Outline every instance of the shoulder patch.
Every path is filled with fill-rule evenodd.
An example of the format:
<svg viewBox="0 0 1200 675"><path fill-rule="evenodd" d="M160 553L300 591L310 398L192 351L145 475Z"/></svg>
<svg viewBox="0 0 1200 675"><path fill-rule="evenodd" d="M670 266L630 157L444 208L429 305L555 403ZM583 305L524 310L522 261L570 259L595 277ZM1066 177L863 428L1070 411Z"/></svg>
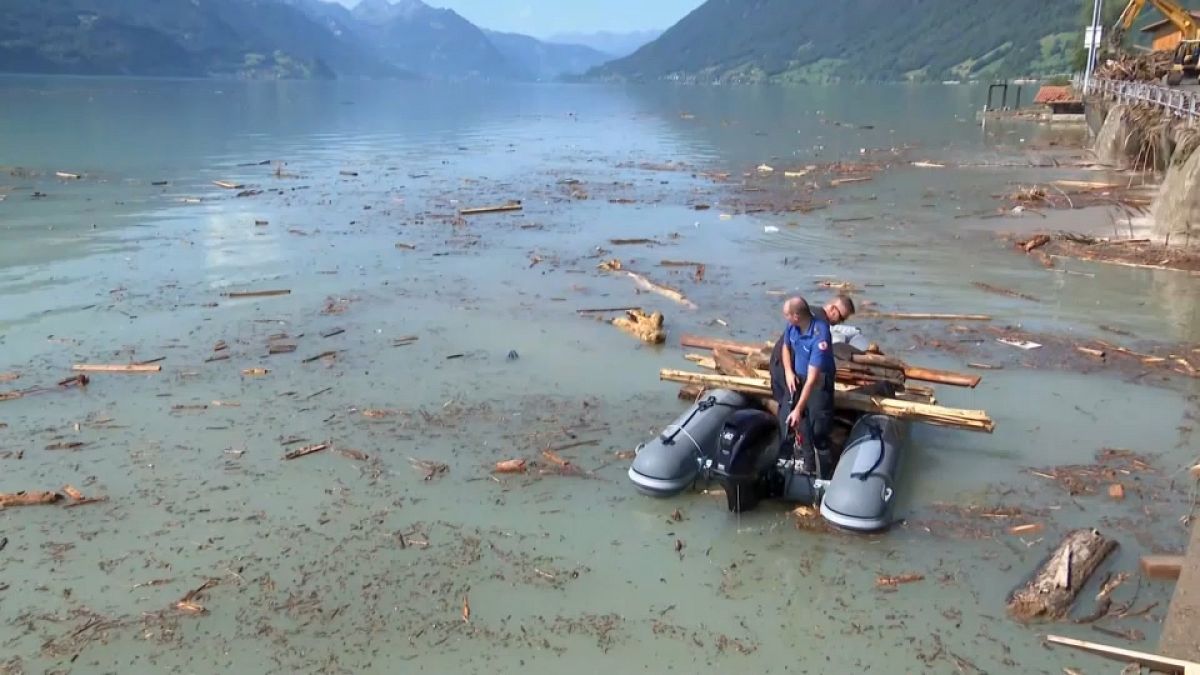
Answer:
<svg viewBox="0 0 1200 675"><path fill-rule="evenodd" d="M828 342L826 341L821 341L818 346L819 351L828 351L829 347Z"/></svg>

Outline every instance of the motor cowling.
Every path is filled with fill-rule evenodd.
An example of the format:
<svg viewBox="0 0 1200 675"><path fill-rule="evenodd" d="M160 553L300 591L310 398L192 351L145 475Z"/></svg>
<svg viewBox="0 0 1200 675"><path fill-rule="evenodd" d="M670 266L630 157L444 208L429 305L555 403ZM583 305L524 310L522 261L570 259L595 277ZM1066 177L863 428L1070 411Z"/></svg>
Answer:
<svg viewBox="0 0 1200 675"><path fill-rule="evenodd" d="M740 512L753 509L769 493L770 468L774 466L777 449L777 421L774 416L760 410L742 410L731 416L722 427L711 471L725 489L729 511Z"/></svg>

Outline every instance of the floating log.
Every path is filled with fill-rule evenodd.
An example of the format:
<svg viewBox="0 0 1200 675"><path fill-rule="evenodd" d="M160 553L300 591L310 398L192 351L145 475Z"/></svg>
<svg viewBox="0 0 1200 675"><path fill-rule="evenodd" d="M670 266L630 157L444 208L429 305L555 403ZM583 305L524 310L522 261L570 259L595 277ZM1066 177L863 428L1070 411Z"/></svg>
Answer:
<svg viewBox="0 0 1200 675"><path fill-rule="evenodd" d="M1140 569L1146 577L1156 580L1179 580L1185 561L1185 557L1181 555L1146 555L1140 559Z"/></svg>
<svg viewBox="0 0 1200 675"><path fill-rule="evenodd" d="M244 188L243 184L222 180L214 180L212 184L223 189L228 189L230 190L237 189L239 190Z"/></svg>
<svg viewBox="0 0 1200 675"><path fill-rule="evenodd" d="M1156 672L1165 673L1172 675L1200 675L1200 664L1172 658L1070 638L1047 634L1046 639L1048 643L1071 647L1106 658L1134 664L1151 669Z"/></svg>
<svg viewBox="0 0 1200 675"><path fill-rule="evenodd" d="M1010 527L1007 531L1011 535L1017 536L1039 534L1044 530L1044 526L1040 523L1030 523Z"/></svg>
<svg viewBox="0 0 1200 675"><path fill-rule="evenodd" d="M956 373L948 371L910 366L900 360L884 356L871 354L856 354L851 357L851 362L866 365L873 365L885 368L898 369L903 371L905 378L919 381L973 388L981 382L982 376Z"/></svg>
<svg viewBox="0 0 1200 675"><path fill-rule="evenodd" d="M311 363L316 361L322 359L330 357L335 357L339 353L336 351L328 351L303 359L302 363Z"/></svg>
<svg viewBox="0 0 1200 675"><path fill-rule="evenodd" d="M866 394L840 384L835 387L835 406L856 411L885 414L893 417L935 425L963 429L990 432L994 430L994 423L984 411L956 409ZM710 388L723 388L759 396L772 396L769 380L763 377L741 377L663 369L659 371L661 380L700 385Z"/></svg>
<svg viewBox="0 0 1200 675"><path fill-rule="evenodd" d="M62 496L58 493L50 491L35 491L27 492L23 491L15 493L0 493L0 508L4 508L14 506L22 506L52 504L60 500Z"/></svg>
<svg viewBox="0 0 1200 675"><path fill-rule="evenodd" d="M626 306L628 307L605 308L583 309L577 309L575 313L582 314L596 314L622 312L633 311L640 311L643 309L639 306Z"/></svg>
<svg viewBox="0 0 1200 675"><path fill-rule="evenodd" d="M1027 240L1018 242L1018 245L1024 252L1029 253L1047 244L1051 241L1051 236L1044 234L1039 234Z"/></svg>
<svg viewBox="0 0 1200 675"><path fill-rule="evenodd" d="M148 373L161 371L161 365L154 364L76 364L72 366L72 370L78 372L99 372L122 373Z"/></svg>
<svg viewBox="0 0 1200 675"><path fill-rule="evenodd" d="M927 313L876 312L875 312L858 314L863 317L872 318L902 320L927 320L950 321L992 321L991 315L975 314Z"/></svg>
<svg viewBox="0 0 1200 675"><path fill-rule="evenodd" d="M628 310L625 317L619 317L612 320L613 325L650 344L658 344L665 341L666 335L664 328L664 317L659 311L649 315L640 310Z"/></svg>
<svg viewBox="0 0 1200 675"><path fill-rule="evenodd" d="M24 392L20 391L12 391L8 392L0 392L0 402L9 401L19 399L24 396Z"/></svg>
<svg viewBox="0 0 1200 675"><path fill-rule="evenodd" d="M643 244L660 245L662 243L653 239L645 238L620 238L609 240L610 245L618 246L623 245L639 245Z"/></svg>
<svg viewBox="0 0 1200 675"><path fill-rule="evenodd" d="M873 177L865 176L860 177L855 177L836 179L831 180L830 184L833 188L841 185L848 184L871 181Z"/></svg>
<svg viewBox="0 0 1200 675"><path fill-rule="evenodd" d="M283 457L284 460L292 460L322 451L327 449L330 447L330 443L321 443L313 445L307 446L286 453Z"/></svg>
<svg viewBox="0 0 1200 675"><path fill-rule="evenodd" d="M519 211L523 209L522 204L518 201L514 201L506 204L459 209L459 215L476 215L500 212L504 212Z"/></svg>
<svg viewBox="0 0 1200 675"><path fill-rule="evenodd" d="M1040 620L1055 621L1067 616L1076 597L1093 573L1117 546L1117 542L1103 536L1095 529L1079 529L1068 533L1054 551L1048 556L1025 584L1013 591L1008 600L1008 612L1016 621L1027 622Z"/></svg>
<svg viewBox="0 0 1200 675"><path fill-rule="evenodd" d="M871 365L898 370L903 370L908 366L903 361L894 358L876 354L853 354L850 362L867 365Z"/></svg>
<svg viewBox="0 0 1200 675"><path fill-rule="evenodd" d="M278 289L274 290L250 291L241 291L227 292L222 295L232 299L243 298L269 297L287 295L291 293L291 289Z"/></svg>
<svg viewBox="0 0 1200 675"><path fill-rule="evenodd" d="M1079 346L1077 346L1076 350L1085 355L1097 358L1104 358L1107 353L1103 350Z"/></svg>
<svg viewBox="0 0 1200 675"><path fill-rule="evenodd" d="M693 302L688 299L679 291L673 288L655 283L644 276L634 272L627 271L628 276L632 279L638 287L644 290L658 294L668 298L690 309L696 309L697 307Z"/></svg>
<svg viewBox="0 0 1200 675"><path fill-rule="evenodd" d="M513 459L496 462L492 472L499 473L509 474L516 473L524 473L527 465L526 460L522 459Z"/></svg>
<svg viewBox="0 0 1200 675"><path fill-rule="evenodd" d="M62 171L57 171L55 174L57 178L68 180L79 180L82 176L79 174Z"/></svg>
<svg viewBox="0 0 1200 675"><path fill-rule="evenodd" d="M717 348L713 350L713 364L716 370L722 374L727 375L746 377L757 377L758 373L747 363L743 360L737 358L730 352L721 348Z"/></svg>
<svg viewBox="0 0 1200 675"><path fill-rule="evenodd" d="M972 388L976 387L981 382L982 376L962 374L946 371L909 366L903 371L906 378L926 382Z"/></svg>

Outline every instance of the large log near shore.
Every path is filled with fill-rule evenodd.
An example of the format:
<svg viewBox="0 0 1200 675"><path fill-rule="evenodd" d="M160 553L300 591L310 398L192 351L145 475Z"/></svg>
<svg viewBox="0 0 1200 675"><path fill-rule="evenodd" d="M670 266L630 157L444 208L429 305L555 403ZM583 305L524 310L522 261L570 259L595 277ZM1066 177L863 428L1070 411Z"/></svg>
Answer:
<svg viewBox="0 0 1200 675"><path fill-rule="evenodd" d="M835 407L865 412L884 414L902 419L955 428L989 432L994 431L994 423L984 411L957 409L865 394L853 387L838 383L835 387ZM660 371L660 379L688 384L697 384L714 388L723 388L758 396L771 396L772 391L769 380L763 377L742 377L664 369Z"/></svg>
<svg viewBox="0 0 1200 675"><path fill-rule="evenodd" d="M1099 566L1117 546L1117 541L1106 538L1095 529L1079 529L1068 533L1057 547L1042 563L1025 584L1013 591L1008 600L1008 613L1015 619L1023 622L1059 620L1067 616L1078 594Z"/></svg>

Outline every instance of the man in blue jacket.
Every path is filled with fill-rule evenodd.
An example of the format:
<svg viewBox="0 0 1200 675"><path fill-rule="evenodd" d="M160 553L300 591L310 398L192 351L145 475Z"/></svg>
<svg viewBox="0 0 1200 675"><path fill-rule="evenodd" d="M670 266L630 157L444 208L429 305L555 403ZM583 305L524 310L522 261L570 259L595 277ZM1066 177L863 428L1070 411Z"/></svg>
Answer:
<svg viewBox="0 0 1200 675"><path fill-rule="evenodd" d="M834 386L836 369L830 325L823 312L821 316L814 316L805 300L799 296L788 299L782 308L787 324L782 340L781 355L787 398L780 397L780 416L784 421L782 431L785 437L789 431L799 436L799 456L795 457L798 472L815 474L818 460L822 479L831 473L833 460L830 439L832 427ZM779 394L785 393L777 388Z"/></svg>

